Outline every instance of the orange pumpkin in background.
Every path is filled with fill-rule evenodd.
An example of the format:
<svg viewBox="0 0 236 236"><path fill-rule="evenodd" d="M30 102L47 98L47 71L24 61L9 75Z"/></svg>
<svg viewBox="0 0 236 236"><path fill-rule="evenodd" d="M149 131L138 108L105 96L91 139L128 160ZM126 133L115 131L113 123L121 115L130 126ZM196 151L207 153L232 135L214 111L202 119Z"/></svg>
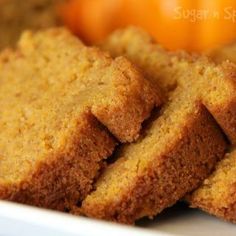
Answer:
<svg viewBox="0 0 236 236"><path fill-rule="evenodd" d="M185 49L189 51L203 51L217 46L223 44L231 42L236 39L236 0L70 0L59 8L59 13L63 21L72 31L83 39L86 43L96 43L102 40L111 32L115 29L129 25L134 25L139 26L145 29L154 36L156 40L167 48L172 50L179 49Z"/></svg>

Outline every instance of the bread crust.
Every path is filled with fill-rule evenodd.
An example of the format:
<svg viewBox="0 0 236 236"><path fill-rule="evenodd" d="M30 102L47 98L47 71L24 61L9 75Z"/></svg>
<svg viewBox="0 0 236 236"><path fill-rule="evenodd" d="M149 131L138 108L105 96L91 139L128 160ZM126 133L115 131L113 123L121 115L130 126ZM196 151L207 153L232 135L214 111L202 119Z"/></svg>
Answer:
<svg viewBox="0 0 236 236"><path fill-rule="evenodd" d="M236 65L230 62L224 62L217 66L223 71L224 75L224 80L226 80L230 83L231 87L231 91L228 92L233 94L231 94L231 99L226 103L217 106L217 105L213 104L213 106L207 103L209 103L207 97L204 102L204 103L216 120L220 125L224 131L224 132L230 141L232 145L236 145L236 96L234 92L235 90L236 92ZM223 110L224 112L221 111Z"/></svg>

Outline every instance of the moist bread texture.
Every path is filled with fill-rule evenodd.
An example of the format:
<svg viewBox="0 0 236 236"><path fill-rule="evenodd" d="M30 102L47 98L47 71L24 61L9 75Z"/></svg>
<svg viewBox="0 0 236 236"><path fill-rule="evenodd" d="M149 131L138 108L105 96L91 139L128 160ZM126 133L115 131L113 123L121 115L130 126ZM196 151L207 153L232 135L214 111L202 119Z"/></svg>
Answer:
<svg viewBox="0 0 236 236"><path fill-rule="evenodd" d="M83 199L91 189L93 180L99 172L100 168L104 165L103 160L112 154L117 141L112 137L115 136L120 142L133 141L138 137L142 121L148 117L150 112L154 106L160 104L160 99L157 93L148 83L134 66L125 59L121 57L114 60L108 55L95 48L88 48L66 30L62 28L56 28L35 33L25 32L21 38L18 47L15 51L7 50L0 55L0 192L0 198L54 209L63 210L73 202L75 204Z"/></svg>
<svg viewBox="0 0 236 236"><path fill-rule="evenodd" d="M203 183L199 188L190 195L187 198L190 203L192 207L200 208L209 213L226 220L236 223L236 154L235 145L231 147L231 150L222 161L218 163L216 169ZM211 59L218 63L224 61L229 60L235 63L236 61L236 44L232 44L215 50L210 53Z"/></svg>
<svg viewBox="0 0 236 236"><path fill-rule="evenodd" d="M22 31L28 29L32 29L36 30L48 27L57 26L60 22L56 12L56 4L60 3L65 0L0 0L0 49L10 46L14 46L18 40Z"/></svg>
<svg viewBox="0 0 236 236"><path fill-rule="evenodd" d="M201 186L189 196L188 195L187 199L191 204L192 207L200 208L205 211L216 216L229 221L236 223L236 150L233 151L227 154L223 160L218 163L214 172L209 176L211 177L206 178Z"/></svg>
<svg viewBox="0 0 236 236"><path fill-rule="evenodd" d="M168 100L154 119L147 126L143 134L136 143L125 145L116 153L117 160L107 168L97 182L95 191L88 195L82 204L82 212L87 216L127 223L133 223L138 219L145 216L152 217L173 204L188 192L194 190L212 171L217 161L223 158L227 145L222 129L230 141L235 143L236 139L235 131L236 127L236 95L235 66L229 62L219 66L209 62L206 58L192 57L183 53L170 54L158 45L144 32L134 27L115 32L101 47L109 51L113 56L124 55L143 70L152 84L159 84L168 95Z"/></svg>

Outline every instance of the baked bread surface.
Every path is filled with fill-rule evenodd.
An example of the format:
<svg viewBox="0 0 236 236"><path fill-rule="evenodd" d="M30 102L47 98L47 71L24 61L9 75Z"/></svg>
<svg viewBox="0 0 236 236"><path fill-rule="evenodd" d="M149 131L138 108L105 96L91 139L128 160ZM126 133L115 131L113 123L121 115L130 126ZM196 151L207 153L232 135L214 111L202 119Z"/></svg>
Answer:
<svg viewBox="0 0 236 236"><path fill-rule="evenodd" d="M66 30L62 28L56 28L35 33L29 31L24 33L16 50L5 50L0 56L0 174L0 198L50 208L63 210L71 202L75 203L83 199L91 189L93 180L99 172L100 168L104 165L103 160L111 155L118 140L122 142L134 141L138 136L142 121L148 117L150 112L154 106L160 104L160 96L147 82L135 67L125 59L121 57L113 60L110 56L95 48L88 48Z"/></svg>
<svg viewBox="0 0 236 236"><path fill-rule="evenodd" d="M233 145L230 152L228 152L223 160L217 164L215 171L207 178L206 178L201 186L195 191L190 195L189 194L187 198L190 203L192 207L200 208L209 213L226 220L236 223L236 153L235 146ZM220 48L215 49L209 53L210 58L217 63L221 63L227 60L236 63L236 44L234 43Z"/></svg>
<svg viewBox="0 0 236 236"><path fill-rule="evenodd" d="M195 189L212 171L217 161L223 158L226 151L227 143L222 130L231 142L235 143L236 114L235 73L235 65L227 63L217 66L206 58L190 56L180 52L170 54L154 42L147 34L136 28L130 28L114 32L102 46L102 48L109 51L113 56L124 55L143 70L151 82L159 85L167 95L167 101L155 118L148 124L144 133L136 143L123 146L116 154L117 160L107 168L97 182L95 190L83 201L82 210L84 214L93 217L127 223L133 223L138 219L145 216L152 217L173 204L187 193Z"/></svg>

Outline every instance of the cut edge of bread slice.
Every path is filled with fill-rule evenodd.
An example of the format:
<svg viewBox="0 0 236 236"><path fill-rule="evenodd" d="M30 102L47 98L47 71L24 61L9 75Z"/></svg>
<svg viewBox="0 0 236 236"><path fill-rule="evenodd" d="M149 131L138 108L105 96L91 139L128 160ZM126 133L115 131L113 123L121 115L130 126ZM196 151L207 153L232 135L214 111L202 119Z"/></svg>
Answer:
<svg viewBox="0 0 236 236"><path fill-rule="evenodd" d="M204 181L200 187L192 193L185 197L192 207L201 209L208 213L229 221L236 223L236 155L235 146L233 146L230 151L226 155L224 159L217 164L216 168L212 174L207 178ZM235 43L228 45L221 47L208 52L208 56L216 63L221 63L227 61L236 62L235 49L236 51L236 45ZM236 132L233 129L232 132Z"/></svg>
<svg viewBox="0 0 236 236"><path fill-rule="evenodd" d="M199 208L210 214L214 215L223 219L236 223L236 151L232 150L231 152L227 154L223 160L218 163L214 171L209 177L205 179L201 186L191 194L186 197L186 198L191 205L190 206L194 208Z"/></svg>
<svg viewBox="0 0 236 236"><path fill-rule="evenodd" d="M63 210L73 202L75 204L83 199L92 187L93 179L97 177L105 159L111 155L117 142L114 136L121 142L133 141L138 137L142 122L147 118L154 107L161 104L161 95L144 79L142 74L127 60L121 57L113 60L109 55L96 48L88 48L64 28L54 28L34 33L27 30L22 36L16 50L7 50L1 53L0 59L1 107L1 115L0 119L1 133L0 146L1 151L0 198L50 208Z"/></svg>
<svg viewBox="0 0 236 236"><path fill-rule="evenodd" d="M98 174L101 168L105 165L104 160L112 154L117 143L114 139L95 118L89 111L81 114L82 120L77 122L74 127L74 133L70 136L70 140L64 139L61 145L63 147L54 152L49 153L48 156L43 159L33 166L31 170L23 175L19 181L7 181L7 179L0 179L0 195L1 199L19 202L45 208L61 210L62 211L66 210L72 202L75 203L80 202L91 191L93 184L93 180Z"/></svg>
<svg viewBox="0 0 236 236"><path fill-rule="evenodd" d="M218 66L199 56L192 57L184 53L169 53L153 42L147 34L136 28L130 28L113 33L101 48L108 50L113 56L123 55L141 68L152 82L160 85L169 95L169 100L162 109L159 116L150 126L143 137L138 140L136 144L127 145L117 154L118 160L104 171L102 177L98 180L96 189L83 201L82 210L88 216L127 223L133 223L138 219L145 216L152 217L181 198L188 192L194 190L212 171L217 161L223 158L227 147L227 143L221 129L225 132L231 142L235 142L235 135L229 130L235 130L236 126L235 110L236 104L235 90L236 86L235 75L235 66L229 63Z"/></svg>

